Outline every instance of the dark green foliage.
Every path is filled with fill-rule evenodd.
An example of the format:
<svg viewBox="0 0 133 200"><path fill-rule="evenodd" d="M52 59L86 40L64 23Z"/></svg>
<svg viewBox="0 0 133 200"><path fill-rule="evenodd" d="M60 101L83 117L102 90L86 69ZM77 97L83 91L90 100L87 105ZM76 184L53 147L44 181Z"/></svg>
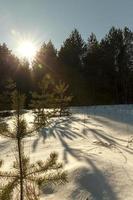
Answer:
<svg viewBox="0 0 133 200"><path fill-rule="evenodd" d="M77 29L75 29L75 30L71 32L70 36L69 36L61 47L60 51L59 52L59 57L63 63L71 67L77 67L75 68L81 67L82 63L82 61L86 48L85 42L83 40Z"/></svg>
<svg viewBox="0 0 133 200"><path fill-rule="evenodd" d="M4 87L3 82L6 82L4 81L10 78L13 79L15 72L16 72L19 61L18 60L12 53L11 50L10 51L5 43L1 44L0 45L0 83L1 86L0 89L1 92Z"/></svg>
<svg viewBox="0 0 133 200"><path fill-rule="evenodd" d="M60 118L62 116L66 116L70 115L70 113L69 109L70 103L72 100L72 96L68 96L67 94L69 86L70 85L63 83L65 82L60 81L55 87L54 91L55 93L55 104L58 109L59 109L59 114Z"/></svg>
<svg viewBox="0 0 133 200"><path fill-rule="evenodd" d="M69 106L72 99L72 96L70 96L66 93L68 93L68 85L61 81L57 84L54 82L50 75L47 74L42 80L39 84L40 93L33 93L32 96L32 101L31 106L33 109L34 114L35 118L34 122L37 128L38 127L44 127L48 126L52 117L61 116L66 116L70 114L69 110Z"/></svg>
<svg viewBox="0 0 133 200"><path fill-rule="evenodd" d="M24 59L22 60L21 60L17 68L17 71L16 71L14 79L16 83L17 90L21 91L22 94L23 92L26 96L27 97L26 102L26 107L28 103L30 99L29 100L30 96L30 89L31 91L33 86L32 85L33 80L32 82L32 76L30 67L31 67L29 62L25 59Z"/></svg>
<svg viewBox="0 0 133 200"><path fill-rule="evenodd" d="M0 96L0 110L5 110L3 109L10 110L11 108L11 96L12 92L16 89L16 85L14 81L11 79L7 79L6 81L5 79L4 85L5 89L3 91Z"/></svg>
<svg viewBox="0 0 133 200"><path fill-rule="evenodd" d="M54 104L53 84L53 82L50 76L50 75L47 74L42 80L39 84L39 88L40 92L38 93L33 93L32 96L32 101L31 106L33 109L33 113L34 111L35 118L34 122L37 127L46 127L49 123L50 118L54 116L55 112L55 110L53 106Z"/></svg>
<svg viewBox="0 0 133 200"><path fill-rule="evenodd" d="M0 104L0 109L4 110L7 105L8 97L1 98L8 90L6 87L5 80L12 79L16 84L18 90L26 94L27 97L25 105L27 109L31 99L31 92L39 93L40 89L38 84L48 72L52 76L55 83L57 84L59 79L69 84L69 91L73 94L74 98L71 103L71 105L79 105L102 104L129 103L133 102L133 53L133 32L129 28L125 27L123 29L112 27L106 35L99 42L97 39L95 34L93 33L89 36L87 42L84 41L77 29L74 29L62 45L58 52L50 40L46 45L45 41L38 51L32 63L32 69L26 60L22 61L15 57L5 44L0 44L0 99L4 100ZM10 110L10 104L8 108Z"/></svg>
<svg viewBox="0 0 133 200"><path fill-rule="evenodd" d="M106 36L101 42L100 46L101 50L101 58L102 56L101 65L101 72L103 79L106 84L105 88L106 90L110 89L110 93L112 94L112 98L114 98L114 103L127 103L127 99L129 99L129 92L130 84L132 84L129 80L129 74L131 74L132 64L132 56L133 48L132 44L133 40L133 34L129 29L125 28L124 30L120 29L115 29L117 28L112 27L109 32Z"/></svg>
<svg viewBox="0 0 133 200"><path fill-rule="evenodd" d="M41 81L46 74L50 74L55 79L57 79L58 75L58 64L57 51L51 41L50 41L46 44L45 42L38 51L33 61L32 66L32 73L34 85L35 90L36 89L38 89L38 85L37 83Z"/></svg>

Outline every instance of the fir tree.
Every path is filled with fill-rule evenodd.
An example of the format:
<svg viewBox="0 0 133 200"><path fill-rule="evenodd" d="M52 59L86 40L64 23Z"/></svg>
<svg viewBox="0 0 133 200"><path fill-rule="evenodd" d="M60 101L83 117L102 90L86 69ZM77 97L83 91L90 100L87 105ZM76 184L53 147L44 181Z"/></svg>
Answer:
<svg viewBox="0 0 133 200"><path fill-rule="evenodd" d="M54 99L53 86L54 84L52 78L47 74L42 80L39 84L40 93L33 93L32 96L32 102L31 107L33 108L34 116L35 114L35 119L34 121L36 126L42 127L46 127L50 122L51 117L53 117L55 115L56 111L54 107Z"/></svg>
<svg viewBox="0 0 133 200"><path fill-rule="evenodd" d="M65 82L60 81L55 87L54 89L56 100L55 99L56 105L56 106L59 110L59 115L60 117L66 115L70 115L69 106L70 103L72 99L72 96L68 96L67 94L69 86L70 85L63 83Z"/></svg>
<svg viewBox="0 0 133 200"><path fill-rule="evenodd" d="M44 185L50 182L55 183L64 183L67 181L67 177L66 173L62 170L63 165L62 164L57 162L58 156L56 153L51 153L48 159L44 162L40 160L34 164L30 163L30 158L26 157L24 153L23 138L32 134L34 129L33 130L29 129L28 128L26 121L23 116L22 113L23 105L24 107L25 96L16 91L14 91L12 95L12 108L16 111L13 125L14 123L14 127L12 130L9 126L5 126L5 124L1 123L0 126L0 135L13 139L16 141L16 147L18 154L18 155L13 165L13 169L9 172L1 171L0 172L1 183L3 183L0 188L0 199L3 200L13 200L11 199L20 200L39 200L39 192L40 186ZM2 165L2 161L1 160L0 165Z"/></svg>
<svg viewBox="0 0 133 200"><path fill-rule="evenodd" d="M7 109L5 110L10 110L11 108L11 102L10 98L11 100L11 95L14 90L16 89L16 85L12 79L6 79L8 80L4 81L4 87L3 91L0 96L0 109L2 110Z"/></svg>

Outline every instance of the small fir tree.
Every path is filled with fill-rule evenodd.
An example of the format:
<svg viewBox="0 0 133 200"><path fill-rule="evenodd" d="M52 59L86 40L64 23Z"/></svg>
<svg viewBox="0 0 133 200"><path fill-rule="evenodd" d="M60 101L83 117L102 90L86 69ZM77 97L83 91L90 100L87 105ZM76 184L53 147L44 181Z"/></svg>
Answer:
<svg viewBox="0 0 133 200"><path fill-rule="evenodd" d="M72 99L72 96L68 96L68 85L61 81L57 84L55 84L51 77L47 74L40 83L39 85L40 91L40 93L33 93L32 96L32 103L31 105L34 110L35 118L35 123L37 127L46 127L50 122L50 120L52 117L61 116L59 117L64 116L70 115L69 106L70 103Z"/></svg>
<svg viewBox="0 0 133 200"><path fill-rule="evenodd" d="M32 101L31 106L33 109L33 113L34 111L35 118L34 122L37 127L45 127L50 123L50 119L55 115L56 111L57 110L53 107L54 103L54 98L53 87L54 83L51 77L47 74L42 80L39 84L40 93L33 93L32 96Z"/></svg>
<svg viewBox="0 0 133 200"><path fill-rule="evenodd" d="M63 165L62 164L57 162L58 156L56 153L51 153L49 157L45 162L41 161L36 162L35 164L31 164L29 158L24 155L24 150L23 141L24 137L28 136L32 134L34 129L33 130L29 129L28 129L26 121L23 116L22 113L23 105L24 107L25 96L16 91L14 91L12 95L12 107L16 112L15 111L14 124L13 122L14 127L12 130L9 126L5 126L5 124L1 123L0 124L0 135L13 139L16 141L16 146L18 154L15 161L13 165L13 169L10 171L6 172L2 170L0 172L0 177L2 185L0 187L0 199L3 200L13 200L11 199L20 200L39 200L39 190L41 186L50 182L55 183L65 183L67 180L67 174L62 169ZM2 165L2 161L1 160L0 165Z"/></svg>
<svg viewBox="0 0 133 200"><path fill-rule="evenodd" d="M70 85L63 83L65 82L60 81L55 87L54 90L55 94L55 98L56 106L59 110L59 116L62 117L60 116L65 116L70 115L69 105L72 99L72 96L68 96L67 94L69 86Z"/></svg>

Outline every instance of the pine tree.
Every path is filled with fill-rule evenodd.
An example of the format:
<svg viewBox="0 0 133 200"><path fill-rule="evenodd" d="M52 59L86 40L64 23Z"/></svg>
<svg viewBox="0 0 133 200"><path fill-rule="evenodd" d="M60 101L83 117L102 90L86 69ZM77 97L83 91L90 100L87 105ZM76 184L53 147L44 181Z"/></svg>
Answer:
<svg viewBox="0 0 133 200"><path fill-rule="evenodd" d="M22 114L22 110L24 105L25 100L25 96L21 94L18 91L14 91L12 95L12 108L16 111L13 125L14 123L14 127L12 130L9 126L5 126L5 124L1 123L0 124L0 135L9 138L14 139L16 142L16 147L18 154L17 158L13 164L13 168L10 172L0 171L0 177L2 185L0 187L0 199L3 200L13 200L11 199L20 200L39 200L39 192L40 186L44 185L50 182L55 183L64 183L67 181L67 177L66 173L62 169L63 165L62 164L57 162L58 156L56 153L51 153L48 159L44 162L40 160L34 164L31 164L29 159L24 153L23 139L33 133L34 129L28 129L27 123ZM0 161L0 165L2 165L2 161Z"/></svg>
<svg viewBox="0 0 133 200"><path fill-rule="evenodd" d="M53 117L54 116L56 111L55 110L53 107L54 103L53 85L54 85L52 78L47 74L42 80L39 84L39 88L40 92L38 93L33 93L32 96L32 101L31 106L33 109L34 114L35 118L34 122L37 127L46 127L50 122L51 117Z"/></svg>
<svg viewBox="0 0 133 200"><path fill-rule="evenodd" d="M59 53L59 58L61 61L63 63L69 66L69 67L80 68L82 66L82 62L84 54L86 50L86 46L85 43L77 29L74 29L69 36L65 41L61 47Z"/></svg>
<svg viewBox="0 0 133 200"><path fill-rule="evenodd" d="M51 41L50 40L47 44L45 43L41 46L36 55L32 64L32 72L34 79L34 86L36 89L36 83L43 79L43 77L47 74L53 75L51 76L55 78L53 79L57 79L58 75L58 68L59 64L57 55L57 51Z"/></svg>
<svg viewBox="0 0 133 200"><path fill-rule="evenodd" d="M60 81L55 87L54 92L55 90L55 98L56 106L59 110L59 114L60 118L62 116L70 115L69 106L70 103L72 99L72 96L68 96L67 93L69 86L70 85L63 83L65 82Z"/></svg>
<svg viewBox="0 0 133 200"><path fill-rule="evenodd" d="M49 75L47 74L40 83L40 93L33 93L32 97L33 97L32 103L31 105L33 109L34 107L35 120L35 124L38 126L45 127L50 123L50 119L53 117L60 116L65 116L70 114L69 107L69 105L72 99L72 96L67 95L68 91L69 85L64 83L65 82L59 81L58 84L55 84L55 83Z"/></svg>
<svg viewBox="0 0 133 200"><path fill-rule="evenodd" d="M10 110L11 108L11 100L10 102L12 92L16 89L16 85L12 79L10 78L4 81L4 87L3 91L0 96L0 109L2 110L7 109L5 110Z"/></svg>

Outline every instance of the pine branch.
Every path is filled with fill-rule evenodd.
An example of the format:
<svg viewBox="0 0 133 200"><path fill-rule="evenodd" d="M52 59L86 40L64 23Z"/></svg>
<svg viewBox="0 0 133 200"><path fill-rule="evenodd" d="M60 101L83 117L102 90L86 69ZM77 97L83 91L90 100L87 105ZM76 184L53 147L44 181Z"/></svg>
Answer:
<svg viewBox="0 0 133 200"><path fill-rule="evenodd" d="M3 160L0 160L0 168L3 164Z"/></svg>
<svg viewBox="0 0 133 200"><path fill-rule="evenodd" d="M9 179L13 178L17 178L18 177L19 179L18 175L15 174L17 173L7 172L0 171L0 177L3 178L7 178L5 179L11 178Z"/></svg>
<svg viewBox="0 0 133 200"><path fill-rule="evenodd" d="M0 194L0 200L12 200L13 198L13 192L15 188L19 183L17 178L15 179L14 179L4 186L3 186L1 191Z"/></svg>
<svg viewBox="0 0 133 200"><path fill-rule="evenodd" d="M50 155L50 159L49 157L46 162L40 161L39 161L30 168L30 172L28 174L27 172L27 177L31 175L33 175L46 172L49 170L54 170L61 169L63 167L62 163L57 163L57 161L58 155L55 153L51 153Z"/></svg>
<svg viewBox="0 0 133 200"><path fill-rule="evenodd" d="M26 196L25 194L27 200L39 200L39 194L37 186L36 187L33 183L29 182L27 183L26 181L25 186L25 192Z"/></svg>
<svg viewBox="0 0 133 200"><path fill-rule="evenodd" d="M36 182L37 182L39 186L40 186L51 183L54 184L63 184L67 182L68 180L67 173L63 171L64 172L56 172L45 175L43 177L39 178L37 178Z"/></svg>

